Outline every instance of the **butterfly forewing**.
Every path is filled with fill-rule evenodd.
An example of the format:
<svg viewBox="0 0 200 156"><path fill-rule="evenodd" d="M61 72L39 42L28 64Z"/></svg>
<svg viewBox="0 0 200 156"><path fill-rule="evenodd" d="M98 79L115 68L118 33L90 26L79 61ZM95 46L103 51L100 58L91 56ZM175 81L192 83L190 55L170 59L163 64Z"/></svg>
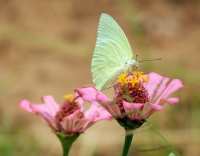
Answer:
<svg viewBox="0 0 200 156"><path fill-rule="evenodd" d="M123 31L114 19L110 16L108 14L102 13L100 17L99 25L98 26L97 37L96 46L93 55L91 68L93 81L98 89L102 89L106 87L107 87L108 83L112 81L118 74L124 70L126 62L133 59L133 54L131 48L127 39Z"/></svg>

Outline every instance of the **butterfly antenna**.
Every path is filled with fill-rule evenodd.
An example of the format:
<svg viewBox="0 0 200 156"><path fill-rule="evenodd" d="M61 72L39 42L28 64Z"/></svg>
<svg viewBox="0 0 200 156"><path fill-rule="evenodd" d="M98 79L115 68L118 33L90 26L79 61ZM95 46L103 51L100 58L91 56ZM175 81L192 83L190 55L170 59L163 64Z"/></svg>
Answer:
<svg viewBox="0 0 200 156"><path fill-rule="evenodd" d="M138 61L139 63L151 61L159 61L163 59L161 58L156 58L152 59L146 59Z"/></svg>
<svg viewBox="0 0 200 156"><path fill-rule="evenodd" d="M137 54L135 55L136 61L138 61L139 55Z"/></svg>

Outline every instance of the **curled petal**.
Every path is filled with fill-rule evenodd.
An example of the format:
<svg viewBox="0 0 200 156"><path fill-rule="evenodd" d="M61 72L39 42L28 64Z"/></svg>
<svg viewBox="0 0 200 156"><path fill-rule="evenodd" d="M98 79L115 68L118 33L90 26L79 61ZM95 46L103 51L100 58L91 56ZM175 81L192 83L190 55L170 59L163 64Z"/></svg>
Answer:
<svg viewBox="0 0 200 156"><path fill-rule="evenodd" d="M90 102L95 101L96 100L97 90L95 88L91 87L87 87L83 88L79 88L75 90L76 94L78 94L78 96L79 96L84 100Z"/></svg>
<svg viewBox="0 0 200 156"><path fill-rule="evenodd" d="M83 112L77 111L75 112L71 115L70 116L66 116L61 123L62 126L66 134L67 133L79 133L84 132L90 123L91 121L88 120L82 117L83 114L81 113Z"/></svg>
<svg viewBox="0 0 200 156"><path fill-rule="evenodd" d="M81 111L84 111L84 99L83 101L82 97L78 97L76 100L76 101L79 106Z"/></svg>
<svg viewBox="0 0 200 156"><path fill-rule="evenodd" d="M175 97L171 97L171 98L166 99L166 102L170 104L175 104L179 102L179 98Z"/></svg>
<svg viewBox="0 0 200 156"><path fill-rule="evenodd" d="M22 100L20 103L21 108L22 108L27 111L30 112L40 115L43 119L45 119L52 128L56 129L56 128L55 124L56 125L54 121L54 117L59 109L59 108L58 104L54 101L53 97L49 96L45 96L44 95L43 100L45 103L46 104L32 104L30 101L26 100Z"/></svg>
<svg viewBox="0 0 200 156"><path fill-rule="evenodd" d="M156 90L157 92L157 90L158 85L162 82L163 77L160 75L156 73L155 73L151 72L153 73L148 74L148 81L149 82L145 83L145 87L148 91L148 93L151 99L154 97L155 93Z"/></svg>
<svg viewBox="0 0 200 156"><path fill-rule="evenodd" d="M166 87L165 92L164 90L163 96L167 97L171 95L169 94L171 94L183 87L183 85L181 81L177 79L175 79L171 81Z"/></svg>
<svg viewBox="0 0 200 156"><path fill-rule="evenodd" d="M32 113L35 112L33 108L32 109L31 105L29 101L24 99L24 101L23 99L20 103L20 107L25 110Z"/></svg>
<svg viewBox="0 0 200 156"><path fill-rule="evenodd" d="M126 101L123 101L123 105L125 109L125 110L129 111L136 110L141 110L144 106L144 104L140 103L130 103Z"/></svg>
<svg viewBox="0 0 200 156"><path fill-rule="evenodd" d="M59 109L59 108L58 104L54 103L50 103L49 99L50 100L53 100L53 97L48 96L44 96L43 98L43 102L44 100L45 104L32 104L30 101L26 100L22 100L20 103L21 108L22 108L27 111L30 112L43 115L46 116L44 115L48 114L48 116L54 117L57 112ZM53 102L55 102L54 100Z"/></svg>
<svg viewBox="0 0 200 156"><path fill-rule="evenodd" d="M101 103L101 105L113 116L111 117L117 118L122 116L122 114L120 110L119 106L114 103L110 101L106 102Z"/></svg>
<svg viewBox="0 0 200 156"><path fill-rule="evenodd" d="M104 108L96 102L93 102L89 109L85 112L85 117L89 120L93 121L94 122L101 120L108 120L112 118L112 117L105 108Z"/></svg>
<svg viewBox="0 0 200 156"><path fill-rule="evenodd" d="M163 108L163 106L162 105L154 104L149 104L149 108L148 106L143 113L143 117L146 119L150 116L155 112L157 111L161 111Z"/></svg>
<svg viewBox="0 0 200 156"><path fill-rule="evenodd" d="M57 115L56 114L59 110L59 106L56 102L52 96L43 96L42 99L45 104L46 108L47 108L49 113L53 116Z"/></svg>
<svg viewBox="0 0 200 156"><path fill-rule="evenodd" d="M125 110L126 114L127 115L132 119L142 119L142 117L141 112L144 107L144 104L140 103L130 103L126 101L123 101L123 106Z"/></svg>
<svg viewBox="0 0 200 156"><path fill-rule="evenodd" d="M101 102L99 101L98 101L97 97L101 96L106 96L102 93L98 91L94 88L93 87L89 87L87 88L82 88L76 89L76 91L78 95L83 101L87 101L91 103L91 105L89 109L85 112L85 117L90 120L94 121L94 122L99 120L110 119L111 117L109 113L100 105L96 102ZM101 97L100 98L99 100L102 100Z"/></svg>
<svg viewBox="0 0 200 156"><path fill-rule="evenodd" d="M159 111L163 109L163 106L158 104L150 104L151 109L155 111Z"/></svg>
<svg viewBox="0 0 200 156"><path fill-rule="evenodd" d="M166 87L163 91L156 99L155 104L163 103L161 102L164 101L168 102L169 96L175 92L175 91L179 90L183 86L180 80L174 79L176 80L171 80L167 86L166 84ZM178 99L175 99L175 103L177 100ZM172 100L174 100L173 98ZM170 101L169 102L170 104Z"/></svg>
<svg viewBox="0 0 200 156"><path fill-rule="evenodd" d="M103 103L110 101L108 97L104 94L102 92L98 92L97 95L96 99L97 99L98 102Z"/></svg>
<svg viewBox="0 0 200 156"><path fill-rule="evenodd" d="M145 84L145 86L148 91L150 97L150 101L155 104L159 104L162 100L167 101L170 95L179 89L183 87L183 85L181 81L177 79L174 79L170 80L169 78L161 76L161 75L154 73L150 73L149 76L149 80L147 84Z"/></svg>

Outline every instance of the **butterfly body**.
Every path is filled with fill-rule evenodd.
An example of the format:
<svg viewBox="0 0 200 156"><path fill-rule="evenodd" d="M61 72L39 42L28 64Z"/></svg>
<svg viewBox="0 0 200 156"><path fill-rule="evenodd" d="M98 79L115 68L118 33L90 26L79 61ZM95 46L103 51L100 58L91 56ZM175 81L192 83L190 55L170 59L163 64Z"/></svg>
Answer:
<svg viewBox="0 0 200 156"><path fill-rule="evenodd" d="M101 90L104 89L109 86L112 82L116 80L117 77L120 73L131 70L139 65L137 61L134 57L132 50L126 37L123 31L119 25L117 23L110 15L103 13L102 13L100 17L100 19L98 27L97 36L96 47L95 47L92 59L91 70L94 84L95 84L97 89Z"/></svg>
<svg viewBox="0 0 200 156"><path fill-rule="evenodd" d="M116 77L120 75L122 72L126 72L134 70L137 68L138 68L139 64L136 60L132 59L126 61L125 62L119 69L116 75Z"/></svg>

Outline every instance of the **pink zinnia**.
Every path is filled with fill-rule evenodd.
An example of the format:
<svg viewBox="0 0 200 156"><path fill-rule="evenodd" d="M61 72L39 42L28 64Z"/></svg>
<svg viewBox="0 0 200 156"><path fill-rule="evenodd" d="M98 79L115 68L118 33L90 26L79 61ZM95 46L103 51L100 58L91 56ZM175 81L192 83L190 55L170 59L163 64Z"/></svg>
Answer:
<svg viewBox="0 0 200 156"><path fill-rule="evenodd" d="M103 120L110 119L111 116L107 112L107 111L95 102L92 102L92 105L87 109L84 108L84 103L88 101L85 100L79 96L77 92L75 92L75 95L68 95L65 100L63 104L59 105L54 99L52 96L43 96L42 98L43 104L34 104L27 100L23 100L20 102L20 106L25 110L32 113L36 114L42 117L56 133L62 133L66 135L70 135L82 133L83 132L93 124L99 120Z"/></svg>
<svg viewBox="0 0 200 156"><path fill-rule="evenodd" d="M134 72L130 72L121 74L118 79L117 82L114 86L114 92L115 94L112 100L105 95L101 92L91 88L90 89L86 88L81 88L78 92L82 97L88 100L95 100L103 106L121 125L127 129L134 129L140 127L145 121L148 118L155 112L163 109L165 103L171 104L175 104L180 100L176 97L171 97L171 94L183 87L183 85L181 81L177 79L171 79L160 75L156 73L151 73L146 75L141 72L136 71ZM90 95L90 97L87 96Z"/></svg>

